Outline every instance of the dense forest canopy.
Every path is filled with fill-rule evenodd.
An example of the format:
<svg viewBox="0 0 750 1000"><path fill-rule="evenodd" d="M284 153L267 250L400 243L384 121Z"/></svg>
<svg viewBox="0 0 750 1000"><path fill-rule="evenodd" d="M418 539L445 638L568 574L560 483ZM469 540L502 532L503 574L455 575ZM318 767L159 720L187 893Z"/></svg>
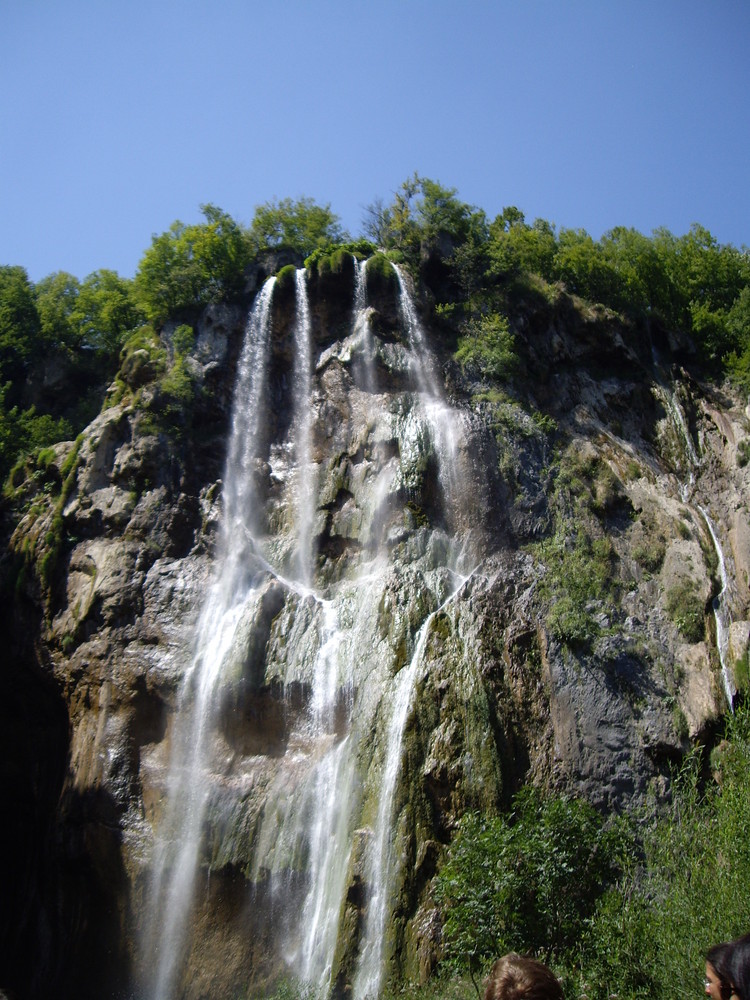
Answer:
<svg viewBox="0 0 750 1000"><path fill-rule="evenodd" d="M401 185L389 203L378 198L366 208L362 237L354 244L329 205L319 205L312 198L284 199L259 205L249 226L241 225L213 204L202 206L203 221L189 226L176 220L166 232L154 236L131 280L102 269L81 280L61 271L33 284L21 266L0 266L0 477L4 480L19 457L77 434L98 410L120 363L120 354L129 338L150 336L169 319L188 325L210 303L237 301L243 295L247 268L270 252L284 250L310 262L343 246L362 256L379 249L421 276L428 288L437 268L441 280L432 282L436 317L458 331L456 362L490 379L506 378L514 369L512 299L514 289L531 284L539 290L556 286L591 303L597 303L636 323L653 323L691 336L697 361L714 378L727 375L744 387L750 387L750 252L720 243L698 223L681 237L661 228L649 236L620 225L596 240L584 230L559 228L543 218L529 223L520 209L509 205L493 220L459 198L456 190L415 174Z"/></svg>

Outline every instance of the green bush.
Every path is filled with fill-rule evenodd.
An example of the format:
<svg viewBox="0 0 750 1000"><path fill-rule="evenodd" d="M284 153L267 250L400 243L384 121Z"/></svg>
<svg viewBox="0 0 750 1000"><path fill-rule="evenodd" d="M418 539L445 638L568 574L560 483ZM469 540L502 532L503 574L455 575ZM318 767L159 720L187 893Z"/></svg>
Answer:
<svg viewBox="0 0 750 1000"><path fill-rule="evenodd" d="M559 960L574 951L599 898L611 882L620 874L622 859L630 841L622 823L607 825L591 806L582 800L560 796L545 797L529 786L516 795L510 815L495 818L466 814L436 879L436 896L442 916L445 963L453 967L476 969L507 951L532 952L548 961Z"/></svg>
<svg viewBox="0 0 750 1000"><path fill-rule="evenodd" d="M517 367L518 359L515 349L514 338L510 330L508 318L498 313L491 313L480 318L472 320L467 324L466 333L459 338L457 351L454 356L464 371L471 375L496 380L509 377Z"/></svg>
<svg viewBox="0 0 750 1000"><path fill-rule="evenodd" d="M611 997L663 1000L701 995L705 952L711 945L744 934L750 926L750 839L750 798L747 775L750 771L750 714L745 706L727 721L725 738L711 757L714 779L704 787L705 762L698 751L688 759L676 779L672 804L665 815L645 829L640 857L627 868L619 884L600 900L583 941L578 960L581 971L581 991L594 1000L607 1000Z"/></svg>
<svg viewBox="0 0 750 1000"><path fill-rule="evenodd" d="M234 298L242 293L244 269L251 257L251 248L248 236L229 215L211 204L200 207L206 222L188 226L176 220L168 231L153 238L151 246L143 255L135 279L135 293L139 305L149 319L160 325L169 317L196 311L209 303Z"/></svg>
<svg viewBox="0 0 750 1000"><path fill-rule="evenodd" d="M662 566L666 553L666 546L663 538L651 538L633 547L633 556L638 563L650 572L657 572Z"/></svg>
<svg viewBox="0 0 750 1000"><path fill-rule="evenodd" d="M665 606L669 617L684 637L689 641L694 643L702 640L705 633L705 607L692 581L684 580L670 588L666 596Z"/></svg>
<svg viewBox="0 0 750 1000"><path fill-rule="evenodd" d="M605 601L611 597L613 590L613 549L609 538L591 539L584 530L571 537L561 533L535 546L537 556L548 570L539 587L540 596L553 602L546 619L548 627L556 639L569 645L588 645L599 635L599 627L588 608L591 603Z"/></svg>

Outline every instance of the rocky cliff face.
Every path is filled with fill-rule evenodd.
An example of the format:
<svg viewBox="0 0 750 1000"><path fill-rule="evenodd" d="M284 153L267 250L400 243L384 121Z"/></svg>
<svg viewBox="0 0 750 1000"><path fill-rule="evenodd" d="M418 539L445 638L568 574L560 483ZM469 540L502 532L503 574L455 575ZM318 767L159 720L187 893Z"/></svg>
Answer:
<svg viewBox="0 0 750 1000"><path fill-rule="evenodd" d="M750 538L745 401L686 374L686 345L574 302L561 291L515 305L519 372L504 389L467 379L451 360L451 332L432 315L428 288L411 295L409 281L382 263L365 269L346 256L334 268L313 270L303 281L287 267L269 292L268 349L255 423L238 437L254 446L226 464L232 403L250 306L205 311L189 356L175 359L168 327L161 335L173 366L188 374L186 397L157 375L147 346L129 354L107 406L78 442L57 446L54 463L29 471L6 513L7 663L3 673L3 789L12 814L5 857L13 857L3 916L10 985L24 995L155 995L152 974L167 951L176 958L163 980L193 997L264 988L292 960L293 969L360 997L391 975L427 976L440 950L430 883L459 816L467 809L500 810L525 782L584 795L604 811L627 809L668 795L669 768L696 740L708 740L747 673ZM228 494L243 469L247 524L227 530ZM215 618L205 621L218 584L231 573L236 584ZM192 823L196 831L189 875L180 876L179 848ZM188 787L201 790L189 812L179 812ZM227 640L215 655L207 647L219 633ZM200 702L209 725L194 720Z"/></svg>

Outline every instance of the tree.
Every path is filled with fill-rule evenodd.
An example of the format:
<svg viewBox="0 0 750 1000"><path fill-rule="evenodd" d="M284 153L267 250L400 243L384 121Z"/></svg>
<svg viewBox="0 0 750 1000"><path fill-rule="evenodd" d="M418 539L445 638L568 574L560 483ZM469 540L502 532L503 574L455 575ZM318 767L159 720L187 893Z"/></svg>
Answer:
<svg viewBox="0 0 750 1000"><path fill-rule="evenodd" d="M289 198L265 203L256 207L254 217L249 230L249 244L254 256L266 251L283 247L299 253L304 259L317 249L343 242L348 237L341 227L339 219L331 210L330 205L319 206L312 198L303 197L296 200Z"/></svg>
<svg viewBox="0 0 750 1000"><path fill-rule="evenodd" d="M32 286L24 269L16 266L2 266L0 270L0 386L8 381L19 382L23 380L26 371L39 350L40 342L40 322Z"/></svg>
<svg viewBox="0 0 750 1000"><path fill-rule="evenodd" d="M210 303L233 298L242 292L244 270L251 256L247 235L232 218L213 205L202 205L201 210L206 219L204 223L187 226L178 220L166 232L154 237L151 245L142 258L135 280L136 297L148 318L158 323L169 317L189 313Z"/></svg>
<svg viewBox="0 0 750 1000"><path fill-rule="evenodd" d="M116 359L127 334L143 321L143 315L137 306L132 282L122 278L114 271L103 269L90 274L80 286L72 317L78 329L78 335L83 346L92 350L108 359Z"/></svg>
<svg viewBox="0 0 750 1000"><path fill-rule="evenodd" d="M494 276L499 277L525 272L537 274L548 280L552 279L553 265L557 245L554 227L546 220L536 219L532 226L526 225L524 214L514 206L507 206L489 227L489 245L490 271Z"/></svg>
<svg viewBox="0 0 750 1000"><path fill-rule="evenodd" d="M447 238L454 249L471 238L476 243L487 242L487 225L485 213L460 200L455 188L446 188L438 182L421 177L416 173L404 181L395 193L392 204L386 207L380 198L366 208L366 214L363 224L365 233L385 249L395 249L415 260L422 244L434 243Z"/></svg>
<svg viewBox="0 0 750 1000"><path fill-rule="evenodd" d="M672 782L673 796L669 809L642 831L642 847L622 878L600 899L588 931L581 939L582 991L595 1000L606 1000L613 996L661 1000L695 996L700 991L705 952L712 944L740 936L750 925L750 897L746 889L750 878L750 843L746 832L750 823L750 797L746 780L750 766L750 714L745 704L726 720L725 738L718 743L710 758L713 780L705 781L707 770L700 749L689 756Z"/></svg>
<svg viewBox="0 0 750 1000"><path fill-rule="evenodd" d="M74 350L80 345L78 325L74 317L80 286L78 279L68 272L54 272L37 283L34 289L36 304L40 320L40 331L45 344L50 347Z"/></svg>
<svg viewBox="0 0 750 1000"><path fill-rule="evenodd" d="M669 315L671 302L668 276L654 242L636 230L620 226L614 228L602 236L601 243L604 258L616 271L620 280L617 290L617 298L608 304L632 315L658 315L664 318Z"/></svg>
<svg viewBox="0 0 750 1000"><path fill-rule="evenodd" d="M490 313L470 320L466 325L466 333L459 338L455 359L468 374L495 380L508 377L516 369L518 362L514 340L506 317L498 313Z"/></svg>
<svg viewBox="0 0 750 1000"><path fill-rule="evenodd" d="M621 282L615 267L607 259L600 244L596 243L585 230L562 229L560 233L553 266L555 277L563 281L571 292L589 300L606 304L621 300Z"/></svg>

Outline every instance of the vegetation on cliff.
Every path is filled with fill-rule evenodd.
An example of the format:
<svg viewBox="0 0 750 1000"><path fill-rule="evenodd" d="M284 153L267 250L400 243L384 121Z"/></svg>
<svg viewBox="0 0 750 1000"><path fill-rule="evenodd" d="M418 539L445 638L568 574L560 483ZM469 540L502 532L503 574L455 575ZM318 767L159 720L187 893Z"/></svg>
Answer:
<svg viewBox="0 0 750 1000"><path fill-rule="evenodd" d="M375 246L419 273L434 302L437 317L456 331L457 360L468 372L494 380L506 378L518 363L511 315L514 301L529 292L554 297L554 284L589 302L598 303L633 321L650 323L691 336L696 359L717 375L725 371L744 386L750 386L750 257L746 250L719 244L707 229L697 224L681 237L660 229L650 236L619 226L595 240L583 230L564 229L540 218L529 224L518 207L507 207L491 222L483 210L464 203L453 189L416 174L402 184L389 204L378 198L366 210L363 228L368 240L350 243L332 209L309 198L285 199L258 206L250 226L243 226L212 204L201 206L205 221L187 226L178 220L165 232L154 236L132 281L102 269L82 280L61 271L33 284L20 266L0 267L0 477L4 480L19 455L76 435L98 410L120 363L119 353L126 339L143 323L190 322L205 304L238 300L245 294L248 268L271 251L286 251L320 271L340 267L342 250L368 255Z"/></svg>

